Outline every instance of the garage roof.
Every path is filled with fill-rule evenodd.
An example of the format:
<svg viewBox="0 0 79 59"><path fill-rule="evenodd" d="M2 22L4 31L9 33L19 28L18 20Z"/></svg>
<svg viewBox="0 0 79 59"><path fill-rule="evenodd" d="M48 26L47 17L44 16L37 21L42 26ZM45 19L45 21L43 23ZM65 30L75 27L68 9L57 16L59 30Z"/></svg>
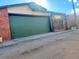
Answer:
<svg viewBox="0 0 79 59"><path fill-rule="evenodd" d="M22 5L31 3L27 1L26 3L26 0L21 0L23 1L19 0L14 1L16 0L0 0L0 8L9 7L9 6Z"/></svg>

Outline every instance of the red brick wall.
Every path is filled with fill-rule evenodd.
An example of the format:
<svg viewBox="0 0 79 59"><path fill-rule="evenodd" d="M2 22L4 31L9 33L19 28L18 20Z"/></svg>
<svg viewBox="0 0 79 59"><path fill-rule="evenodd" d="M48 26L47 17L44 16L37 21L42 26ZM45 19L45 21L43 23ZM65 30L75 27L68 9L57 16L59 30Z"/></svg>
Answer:
<svg viewBox="0 0 79 59"><path fill-rule="evenodd" d="M9 22L8 13L6 8L2 9L0 9L0 36L2 36L3 40L6 41L11 39L10 30Z"/></svg>

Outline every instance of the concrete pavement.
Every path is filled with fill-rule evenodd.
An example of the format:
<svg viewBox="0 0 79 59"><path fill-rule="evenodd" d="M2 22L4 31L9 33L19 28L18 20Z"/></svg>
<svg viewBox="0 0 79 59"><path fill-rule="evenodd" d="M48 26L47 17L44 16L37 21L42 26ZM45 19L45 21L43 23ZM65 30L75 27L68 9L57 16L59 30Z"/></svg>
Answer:
<svg viewBox="0 0 79 59"><path fill-rule="evenodd" d="M79 36L79 30L75 30L73 31L67 31L62 33L56 34L52 34L38 38L39 39L29 42L23 41L18 44L13 45L9 46L11 45L4 47L0 48L0 59L64 59L65 56L65 59L73 58L73 56L76 56L74 57L79 58L77 57L78 55L73 55L77 53L78 54L76 50L78 50L78 45L79 41L78 43L79 38L78 40ZM69 52L70 51L72 52ZM68 56L69 55L71 56Z"/></svg>

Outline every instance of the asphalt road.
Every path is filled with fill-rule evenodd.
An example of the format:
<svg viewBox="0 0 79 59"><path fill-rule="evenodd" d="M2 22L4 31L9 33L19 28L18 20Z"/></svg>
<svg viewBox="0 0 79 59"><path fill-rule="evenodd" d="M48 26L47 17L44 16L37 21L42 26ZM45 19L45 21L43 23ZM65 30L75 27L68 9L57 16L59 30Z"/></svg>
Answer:
<svg viewBox="0 0 79 59"><path fill-rule="evenodd" d="M0 59L79 59L79 30L73 30L75 31L71 31L64 33L59 34L57 35L53 35L55 36L51 35L46 37L41 38L38 40L36 40L32 42L26 43L22 43L18 45L10 47L8 47L0 49ZM30 51L31 48L35 48L31 50Z"/></svg>

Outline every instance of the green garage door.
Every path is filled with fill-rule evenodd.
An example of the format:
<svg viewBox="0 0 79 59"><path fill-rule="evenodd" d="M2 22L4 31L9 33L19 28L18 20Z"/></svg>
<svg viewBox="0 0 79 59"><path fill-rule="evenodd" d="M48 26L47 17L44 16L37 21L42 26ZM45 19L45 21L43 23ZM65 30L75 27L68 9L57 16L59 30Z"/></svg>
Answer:
<svg viewBox="0 0 79 59"><path fill-rule="evenodd" d="M50 25L49 27L49 21L47 16L25 16L21 15L23 16L19 15L9 15L10 17L10 23L12 36L13 39L16 38L24 37L33 35L38 34L46 33L50 31L50 27L49 29Z"/></svg>

